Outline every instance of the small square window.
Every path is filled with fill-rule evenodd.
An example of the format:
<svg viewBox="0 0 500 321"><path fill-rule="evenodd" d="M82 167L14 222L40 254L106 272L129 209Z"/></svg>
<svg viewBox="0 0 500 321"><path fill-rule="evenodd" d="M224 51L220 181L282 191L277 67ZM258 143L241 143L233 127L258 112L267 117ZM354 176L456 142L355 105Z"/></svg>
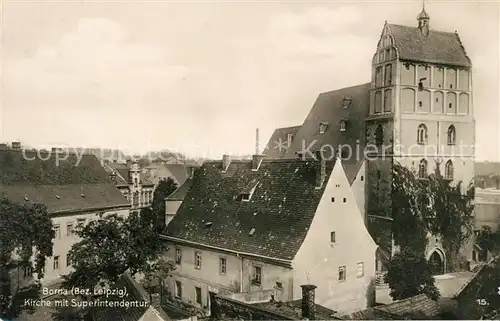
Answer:
<svg viewBox="0 0 500 321"><path fill-rule="evenodd" d="M345 198L343 198L343 202L346 203L347 201L347 199Z"/></svg>
<svg viewBox="0 0 500 321"><path fill-rule="evenodd" d="M283 290L283 286L281 282L276 282L276 289L281 290Z"/></svg>
<svg viewBox="0 0 500 321"><path fill-rule="evenodd" d="M423 105L422 101L419 101L418 103L419 107L422 107Z"/></svg>
<svg viewBox="0 0 500 321"><path fill-rule="evenodd" d="M332 197L331 200L331 202L335 202L335 197Z"/></svg>
<svg viewBox="0 0 500 321"><path fill-rule="evenodd" d="M361 176L360 179L362 181L364 181L364 176Z"/></svg>
<svg viewBox="0 0 500 321"><path fill-rule="evenodd" d="M330 235L330 241L331 243L335 243L336 241L336 235L334 231L332 231Z"/></svg>

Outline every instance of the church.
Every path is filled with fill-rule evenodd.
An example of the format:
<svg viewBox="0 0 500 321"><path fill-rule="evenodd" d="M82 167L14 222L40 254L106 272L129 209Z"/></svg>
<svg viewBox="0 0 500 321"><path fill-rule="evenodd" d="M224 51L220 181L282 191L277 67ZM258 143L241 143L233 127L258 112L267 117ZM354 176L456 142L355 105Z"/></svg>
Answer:
<svg viewBox="0 0 500 321"><path fill-rule="evenodd" d="M423 6L414 27L385 23L373 55L371 78L369 82L320 94L302 125L276 129L263 152L267 158L291 158L300 156L305 152L321 150L327 159L337 154L341 156L346 174L370 233L379 246L378 269L382 269L383 261L389 259L394 253L390 229L392 213L396 209L381 204L391 204L391 188L393 164L397 163L414 169L421 179L434 172L437 166L447 179L467 185L474 180L475 132L475 122L473 114L471 62L457 32L439 31L431 28L429 16ZM444 274L446 270L446 254L436 239L430 240L426 255ZM464 254L469 261L472 256L472 249Z"/></svg>

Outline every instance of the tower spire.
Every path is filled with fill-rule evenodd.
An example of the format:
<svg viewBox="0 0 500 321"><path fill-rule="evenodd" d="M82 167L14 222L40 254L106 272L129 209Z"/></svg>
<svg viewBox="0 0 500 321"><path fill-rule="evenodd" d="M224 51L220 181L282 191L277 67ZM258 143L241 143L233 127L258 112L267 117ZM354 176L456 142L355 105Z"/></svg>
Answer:
<svg viewBox="0 0 500 321"><path fill-rule="evenodd" d="M418 27L424 37L427 37L429 33L429 22L430 18L425 9L425 0L422 0L422 10L418 16L417 17L418 23Z"/></svg>

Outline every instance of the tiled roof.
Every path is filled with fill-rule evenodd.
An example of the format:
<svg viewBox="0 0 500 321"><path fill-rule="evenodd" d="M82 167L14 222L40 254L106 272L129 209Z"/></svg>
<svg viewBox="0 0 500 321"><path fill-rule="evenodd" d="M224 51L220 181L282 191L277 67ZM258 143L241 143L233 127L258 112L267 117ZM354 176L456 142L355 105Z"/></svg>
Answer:
<svg viewBox="0 0 500 321"><path fill-rule="evenodd" d="M475 173L477 177L489 177L495 175L500 175L500 162L476 162L475 165Z"/></svg>
<svg viewBox="0 0 500 321"><path fill-rule="evenodd" d="M421 318L425 319L434 317L440 314L438 302L431 299L425 294L421 294L405 299L401 300L385 305L376 307L377 310L383 311L391 314L400 316L405 317Z"/></svg>
<svg viewBox="0 0 500 321"><path fill-rule="evenodd" d="M316 211L319 202L323 194L324 186L320 189L315 188L316 169L320 161L308 161L295 159L279 160L263 160L258 171L252 171L250 161L233 161L226 172L222 173L221 162L206 162L194 175L193 183L177 213L166 229L167 236L205 245L289 261L293 259L303 242ZM256 186L250 201L242 201L237 198L248 185ZM326 182L333 168L334 161L326 161ZM251 236L250 230L255 231Z"/></svg>
<svg viewBox="0 0 500 321"><path fill-rule="evenodd" d="M17 203L39 203L47 206L49 213L53 214L80 211L100 210L112 208L125 207L130 206L130 202L128 202L114 184L108 183L103 184L82 184L60 185L20 185L10 186L0 185L0 194Z"/></svg>
<svg viewBox="0 0 500 321"><path fill-rule="evenodd" d="M111 183L109 176L101 165L98 159L92 155L83 155L79 164L77 155L73 154L65 155L59 155L60 159L58 161L55 153L38 153L30 151L6 150L0 150L0 185L58 185L81 184L104 183Z"/></svg>
<svg viewBox="0 0 500 321"><path fill-rule="evenodd" d="M98 159L103 160L107 160L126 161L127 157L123 154L123 152L117 149L113 149L93 148L75 148L75 149L78 153L82 153L95 155Z"/></svg>
<svg viewBox="0 0 500 321"><path fill-rule="evenodd" d="M415 296L394 302L386 305L382 305L370 308L347 315L343 316L342 319L349 320L395 320L408 319L419 320L436 319L440 314L439 306L438 302L431 299L424 294L420 294Z"/></svg>
<svg viewBox="0 0 500 321"><path fill-rule="evenodd" d="M286 153L286 147L288 147L288 135L290 134L295 136L301 126L292 126L294 127L279 128L274 131L265 148L262 153L265 154L268 159L276 159L284 157Z"/></svg>
<svg viewBox="0 0 500 321"><path fill-rule="evenodd" d="M166 198L166 200L173 201L183 201L192 185L193 181L193 178L189 178L171 194Z"/></svg>
<svg viewBox="0 0 500 321"><path fill-rule="evenodd" d="M307 147L312 143L316 141L310 149L312 151L318 150L323 146L332 147L324 149L324 156L328 159L332 150L337 150L339 146L346 145L350 146L354 156L347 159L343 159L342 163L348 179L351 183L354 181L364 159L363 152L365 148L365 121L369 112L369 95L370 83L360 85L341 89L320 94L317 99L307 117L295 136L294 140L284 157L290 158L295 157L295 153L303 151L303 146ZM320 123L327 123L327 129L322 135L319 130ZM347 108L343 108L343 102L344 98L350 99L351 101ZM341 127L341 121L346 121L345 131L340 131ZM360 151L360 155L356 156L356 150Z"/></svg>
<svg viewBox="0 0 500 321"><path fill-rule="evenodd" d="M302 320L302 299L286 302L274 302L256 303L250 305L262 309L281 315L292 320ZM332 310L317 304L315 304L315 316L317 320L335 320L339 319L336 312Z"/></svg>
<svg viewBox="0 0 500 321"><path fill-rule="evenodd" d="M430 29L427 37L423 36L419 28L392 24L387 25L393 37L401 60L418 61L432 63L439 63L464 67L470 67L471 63L460 40L458 34L454 33L439 31Z"/></svg>
<svg viewBox="0 0 500 321"><path fill-rule="evenodd" d="M183 164L170 164L152 163L144 168L144 170L149 172L150 178L152 182L156 185L161 179L170 177L174 179L174 180L178 185L182 185L188 177L188 171L190 166L187 166Z"/></svg>
<svg viewBox="0 0 500 321"><path fill-rule="evenodd" d="M91 155L83 156L79 164L76 155L71 155L65 160L56 161L55 156L47 154L39 154L43 157L37 157L36 153L24 152L25 158L21 151L0 151L0 194L18 203L40 203L47 206L49 213L55 213L105 209L128 206L130 204L117 189L95 156Z"/></svg>

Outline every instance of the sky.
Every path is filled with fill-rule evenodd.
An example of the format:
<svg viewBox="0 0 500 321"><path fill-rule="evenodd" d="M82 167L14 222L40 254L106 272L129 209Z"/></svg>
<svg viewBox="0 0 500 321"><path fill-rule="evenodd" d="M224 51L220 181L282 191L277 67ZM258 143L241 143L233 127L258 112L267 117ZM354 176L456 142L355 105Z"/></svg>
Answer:
<svg viewBox="0 0 500 321"><path fill-rule="evenodd" d="M319 93L368 82L370 78L372 58L385 21L416 26L422 3L416 0L400 1L299 2L285 1L183 1L12 1L4 0L2 11L2 92L0 114L0 142L19 141L34 147L69 146L118 148L135 153L164 148L199 156L218 157L224 153L251 154L255 149L255 130L259 127L261 151L275 128L301 125ZM458 31L473 65L473 95L476 123L477 159L500 160L499 66L499 2L426 1L432 30Z"/></svg>

